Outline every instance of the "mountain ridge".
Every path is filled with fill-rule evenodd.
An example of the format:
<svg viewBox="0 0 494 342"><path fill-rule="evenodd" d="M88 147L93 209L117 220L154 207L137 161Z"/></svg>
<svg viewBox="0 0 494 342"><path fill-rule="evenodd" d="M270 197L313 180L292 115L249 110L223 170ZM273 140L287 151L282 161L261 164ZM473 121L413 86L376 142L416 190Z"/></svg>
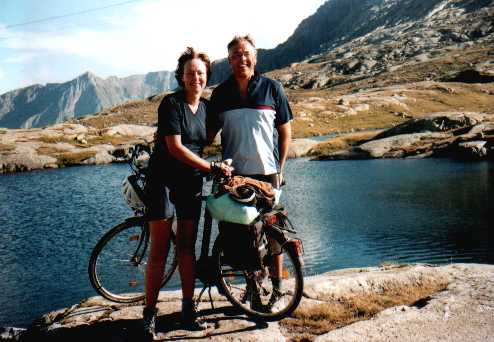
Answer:
<svg viewBox="0 0 494 342"><path fill-rule="evenodd" d="M280 81L285 87L293 89L311 89L332 87L362 79L369 79L377 75L386 75L395 69L411 63L420 64L455 49L461 51L480 43L492 46L494 39L494 0L433 0L425 2L421 0L328 0L312 15L302 21L292 35L284 42L270 50L258 49L258 70ZM134 75L123 78L109 77L103 80L89 71L65 83L49 83L44 86L35 85L0 95L0 127L13 128L40 127L76 118L105 109L132 99L142 99L174 88L176 84L173 72L161 71L140 75ZM231 73L227 59L213 61L213 73L208 83L214 85L226 79ZM434 69L418 73L408 81L417 81L430 79L439 80L448 76L440 74ZM490 71L494 62L490 57L483 57L483 61L488 64L478 67Z"/></svg>
<svg viewBox="0 0 494 342"><path fill-rule="evenodd" d="M175 88L177 83L173 72L165 71L150 72L146 74L128 76L121 78L114 76L103 79L90 71L86 72L71 80L61 83L49 83L45 85L37 84L13 90L0 95L0 127L11 128L27 128L40 127L65 121L98 112L103 109L114 106L129 100L145 98Z"/></svg>

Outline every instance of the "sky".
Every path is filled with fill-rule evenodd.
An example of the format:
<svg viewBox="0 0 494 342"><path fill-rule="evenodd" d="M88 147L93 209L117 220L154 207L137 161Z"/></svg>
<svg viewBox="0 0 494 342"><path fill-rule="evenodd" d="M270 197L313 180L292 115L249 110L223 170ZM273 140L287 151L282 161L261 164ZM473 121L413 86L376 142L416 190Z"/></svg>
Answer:
<svg viewBox="0 0 494 342"><path fill-rule="evenodd" d="M273 48L282 43L292 34L301 21L314 13L327 0L257 0L241 1L213 0L207 1L191 0L29 0L0 0L0 94L28 85L66 82L89 70L102 78L113 76L122 77L154 71L174 70L178 56L188 45L207 53L212 60L226 57L226 46L235 34L252 34L258 48Z"/></svg>

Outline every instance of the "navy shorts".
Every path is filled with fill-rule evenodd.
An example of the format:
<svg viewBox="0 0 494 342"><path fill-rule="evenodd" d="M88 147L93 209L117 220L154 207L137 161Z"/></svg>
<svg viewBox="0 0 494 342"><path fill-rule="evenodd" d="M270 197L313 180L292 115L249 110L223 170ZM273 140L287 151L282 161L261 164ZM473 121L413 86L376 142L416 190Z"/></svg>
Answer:
<svg viewBox="0 0 494 342"><path fill-rule="evenodd" d="M168 175L160 169L150 169L145 188L147 207L146 217L151 220L165 219L172 218L175 212L178 219L199 219L201 214L202 200L201 200L203 180L201 176L179 177L175 175Z"/></svg>

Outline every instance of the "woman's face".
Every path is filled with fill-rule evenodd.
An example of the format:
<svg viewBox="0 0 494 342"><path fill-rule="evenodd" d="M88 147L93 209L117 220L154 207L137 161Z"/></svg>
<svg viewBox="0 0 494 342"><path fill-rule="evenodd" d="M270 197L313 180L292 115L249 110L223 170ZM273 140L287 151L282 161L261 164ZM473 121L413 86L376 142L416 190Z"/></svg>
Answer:
<svg viewBox="0 0 494 342"><path fill-rule="evenodd" d="M195 58L186 62L184 66L184 73L182 79L184 84L184 88L186 92L202 92L207 82L207 68L204 62L201 59Z"/></svg>

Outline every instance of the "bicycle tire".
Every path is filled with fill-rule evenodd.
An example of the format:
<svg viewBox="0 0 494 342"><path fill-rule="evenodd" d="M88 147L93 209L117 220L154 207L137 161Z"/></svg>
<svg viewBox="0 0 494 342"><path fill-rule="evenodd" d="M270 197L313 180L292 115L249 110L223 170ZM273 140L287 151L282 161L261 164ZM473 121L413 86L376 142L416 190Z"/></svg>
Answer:
<svg viewBox="0 0 494 342"><path fill-rule="evenodd" d="M296 309L300 302L303 292L303 268L295 251L291 248L286 237L281 232L267 228L266 234L281 246L281 253L283 256L283 270L282 301L281 305L273 311L266 311L265 309L269 300L273 293L273 287L270 279L266 272L263 278L255 280L256 284L260 286L263 294L259 295L260 303L256 306L250 296L247 283L252 284L252 273L244 270L235 270L222 260L223 256L221 247L223 242L220 235L216 241L213 248L213 258L218 280L217 284L219 293L225 295L232 305L247 315L257 320L272 321L279 320L290 315Z"/></svg>
<svg viewBox="0 0 494 342"><path fill-rule="evenodd" d="M100 295L109 300L121 303L130 303L144 300L145 296L144 279L149 247L149 232L146 220L140 217L135 217L122 222L111 229L102 236L92 251L88 267L89 278L93 287ZM174 239L172 238L163 277L162 287L170 280L177 266L177 257Z"/></svg>

